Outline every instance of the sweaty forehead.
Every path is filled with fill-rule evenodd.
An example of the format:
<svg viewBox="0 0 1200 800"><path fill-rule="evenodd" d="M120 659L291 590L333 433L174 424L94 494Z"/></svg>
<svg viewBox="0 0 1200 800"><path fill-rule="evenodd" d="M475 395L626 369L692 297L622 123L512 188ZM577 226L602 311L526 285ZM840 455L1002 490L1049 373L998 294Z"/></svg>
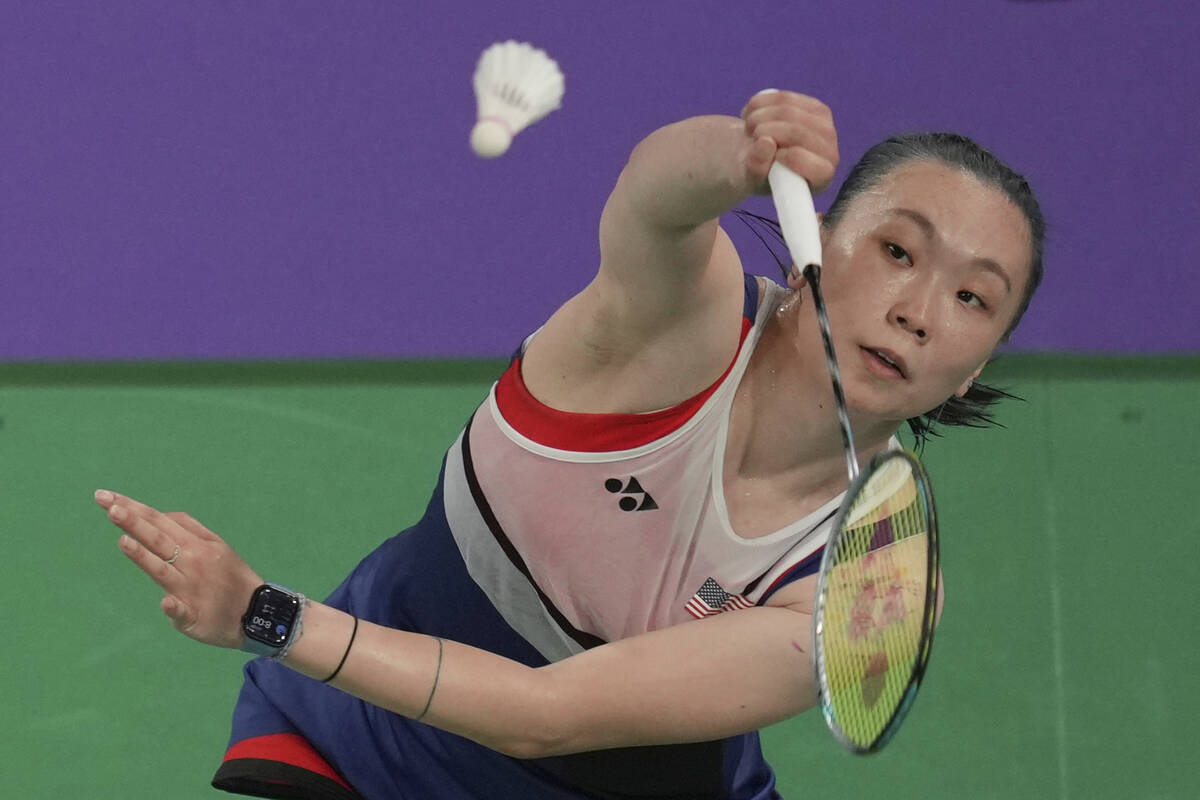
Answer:
<svg viewBox="0 0 1200 800"><path fill-rule="evenodd" d="M898 165L852 201L838 227L856 228L859 235L884 225L906 223L921 231L906 211L913 212L932 223L936 235L950 253L963 258L988 258L1002 264L1020 284L1028 274L1032 255L1029 225L1022 212L1002 190L981 181L966 171L934 161L918 160Z"/></svg>

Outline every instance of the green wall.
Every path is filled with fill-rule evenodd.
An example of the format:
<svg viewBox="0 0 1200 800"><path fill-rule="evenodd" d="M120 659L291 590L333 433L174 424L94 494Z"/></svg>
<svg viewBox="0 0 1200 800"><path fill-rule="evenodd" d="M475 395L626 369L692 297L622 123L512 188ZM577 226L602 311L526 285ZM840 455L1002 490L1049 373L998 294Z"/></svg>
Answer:
<svg viewBox="0 0 1200 800"><path fill-rule="evenodd" d="M0 796L16 798L217 798L207 783L222 754L244 655L198 646L174 633L157 609L158 592L116 550L116 533L90 499L95 487L113 488L170 510L187 510L227 538L267 577L320 597L376 543L417 518L436 477L442 453L499 369L496 363L362 364L223 364L0 365L0 528L6 547L0 565L5 653L0 660L0 703L6 723L0 737ZM993 379L1026 398L999 413L1006 430L954 431L925 451L942 512L947 605L923 694L898 739L881 755L861 760L839 751L815 712L766 731L765 740L786 797L928 798L1195 798L1200 792L1192 751L1200 709L1195 581L1186 577L1200 554L1200 517L1188 508L1200 442L1200 358L1123 359L1013 356L991 368Z"/></svg>

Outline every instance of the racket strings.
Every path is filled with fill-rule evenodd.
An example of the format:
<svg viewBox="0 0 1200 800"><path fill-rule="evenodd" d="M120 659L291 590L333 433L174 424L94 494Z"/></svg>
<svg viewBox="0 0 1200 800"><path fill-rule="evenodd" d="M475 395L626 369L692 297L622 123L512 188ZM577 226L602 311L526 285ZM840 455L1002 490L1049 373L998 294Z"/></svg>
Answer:
<svg viewBox="0 0 1200 800"><path fill-rule="evenodd" d="M823 600L823 700L828 714L854 749L867 750L881 745L921 671L931 638L925 632L933 627L930 585L937 577L930 572L930 509L906 462L898 458L870 476L846 517L848 526L837 541ZM902 475L888 469L899 464Z"/></svg>

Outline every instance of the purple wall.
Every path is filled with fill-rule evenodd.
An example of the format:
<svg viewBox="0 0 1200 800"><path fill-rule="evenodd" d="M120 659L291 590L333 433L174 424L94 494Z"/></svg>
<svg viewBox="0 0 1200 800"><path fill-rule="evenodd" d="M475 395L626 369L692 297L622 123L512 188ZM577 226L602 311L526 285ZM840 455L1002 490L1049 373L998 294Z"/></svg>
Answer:
<svg viewBox="0 0 1200 800"><path fill-rule="evenodd" d="M1194 2L946 0L942 2L503 2L216 2L121 0L99 3L0 0L0 359L215 358L500 356L591 276L598 257L596 224L604 199L633 144L658 125L695 113L736 112L752 92L771 85L815 93L833 107L847 167L869 144L895 130L948 127L973 135L1030 176L1051 222L1045 286L1013 343L1016 349L1128 352L1200 351L1200 203L1197 199L1200 11ZM556 56L568 78L564 108L521 135L504 158L484 163L466 148L475 108L469 81L480 50L505 37L529 40ZM744 260L765 275L772 266L740 232Z"/></svg>

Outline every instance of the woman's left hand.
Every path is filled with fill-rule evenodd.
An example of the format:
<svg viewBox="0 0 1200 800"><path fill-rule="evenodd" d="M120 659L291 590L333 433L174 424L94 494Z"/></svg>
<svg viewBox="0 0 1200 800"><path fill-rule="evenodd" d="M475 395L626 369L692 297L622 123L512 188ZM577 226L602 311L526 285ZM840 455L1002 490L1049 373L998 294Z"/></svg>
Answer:
<svg viewBox="0 0 1200 800"><path fill-rule="evenodd" d="M95 493L96 502L107 511L108 518L125 532L118 542L121 551L163 589L162 609L177 630L200 642L228 648L240 648L244 640L241 621L254 592L263 582L254 570L222 539L189 515L181 512L162 512L123 495L101 490Z"/></svg>

